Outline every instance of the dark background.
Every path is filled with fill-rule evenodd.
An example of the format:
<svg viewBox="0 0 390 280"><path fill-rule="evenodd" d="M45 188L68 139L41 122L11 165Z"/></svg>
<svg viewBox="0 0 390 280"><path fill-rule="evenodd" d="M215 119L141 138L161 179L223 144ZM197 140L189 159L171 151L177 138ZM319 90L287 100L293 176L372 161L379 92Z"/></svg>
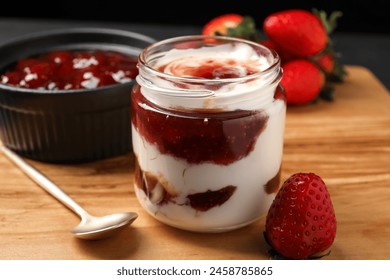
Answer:
<svg viewBox="0 0 390 280"><path fill-rule="evenodd" d="M207 0L189 1L177 0L173 3L167 0L161 1L126 0L128 1L108 0L103 2L86 0L63 0L54 2L48 6L38 1L7 1L0 11L0 18L14 17L52 19L68 19L92 21L100 21L130 23L174 24L203 26L207 21L216 16L227 13L236 13L253 16L257 26L260 30L264 18L271 13L285 9L298 8L310 10L314 8L320 9L330 12L336 10L342 11L344 15L339 21L337 31L346 32L357 32L389 34L390 19L390 12L385 6L387 1L381 0L341 0L337 1L315 0L253 0L249 1L241 0Z"/></svg>
<svg viewBox="0 0 390 280"><path fill-rule="evenodd" d="M118 28L138 32L152 37L158 40L183 35L200 34L202 28L208 21L217 16L228 13L236 13L253 17L256 23L257 29L261 31L264 18L274 12L289 9L302 9L311 10L315 8L325 11L329 13L337 10L343 13L332 38L339 60L343 64L363 66L371 70L387 88L390 88L390 74L388 70L390 63L390 11L386 0L268 0L197 0L189 1L177 0L173 2L168 0L161 1L129 0L107 0L103 2L86 0L52 0L49 5L37 1L13 1L2 2L0 10L0 42L25 34L56 28L93 26Z"/></svg>

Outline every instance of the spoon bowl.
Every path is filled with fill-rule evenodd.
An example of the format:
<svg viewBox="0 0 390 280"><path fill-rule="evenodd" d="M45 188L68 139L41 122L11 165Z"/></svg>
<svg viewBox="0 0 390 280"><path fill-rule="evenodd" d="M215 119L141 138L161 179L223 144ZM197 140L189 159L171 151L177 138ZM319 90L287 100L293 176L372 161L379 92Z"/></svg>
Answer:
<svg viewBox="0 0 390 280"><path fill-rule="evenodd" d="M91 240L100 239L107 237L115 233L133 222L138 216L135 212L127 212L123 213L117 213L100 217L90 215L77 226L70 231L77 237L81 239L87 239Z"/></svg>
<svg viewBox="0 0 390 280"><path fill-rule="evenodd" d="M112 214L100 217L97 217L90 214L61 189L39 171L32 166L15 153L4 146L0 146L2 152L6 156L27 175L42 188L70 209L80 216L81 220L80 224L71 230L74 236L81 239L87 239L91 240L102 239L108 237L122 229L126 226L131 224L138 216L135 212L128 212Z"/></svg>

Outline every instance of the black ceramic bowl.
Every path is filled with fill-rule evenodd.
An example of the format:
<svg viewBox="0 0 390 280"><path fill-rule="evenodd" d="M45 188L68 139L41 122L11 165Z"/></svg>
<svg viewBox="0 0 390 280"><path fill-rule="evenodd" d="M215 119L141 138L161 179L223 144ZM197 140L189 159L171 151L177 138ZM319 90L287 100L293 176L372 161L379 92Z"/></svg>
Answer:
<svg viewBox="0 0 390 280"><path fill-rule="evenodd" d="M132 82L100 87L92 89L64 90L53 91L21 88L0 84L0 139L4 145L22 155L32 159L49 162L84 162L107 158L127 153L131 150L130 95ZM111 50L134 56L138 56L142 49L154 42L152 38L136 33L120 30L96 28L57 30L29 35L0 45L0 73L2 73L19 59L33 56L56 50Z"/></svg>

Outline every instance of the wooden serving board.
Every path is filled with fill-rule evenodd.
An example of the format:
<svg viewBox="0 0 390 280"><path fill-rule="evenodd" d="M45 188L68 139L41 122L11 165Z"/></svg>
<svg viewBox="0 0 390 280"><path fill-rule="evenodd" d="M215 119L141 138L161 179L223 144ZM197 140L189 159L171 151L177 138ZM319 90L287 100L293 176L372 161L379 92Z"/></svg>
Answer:
<svg viewBox="0 0 390 280"><path fill-rule="evenodd" d="M140 259L269 259L268 248L262 236L265 217L247 227L226 233L210 234L191 233L166 226L154 220L141 208L134 195L133 188L133 154L87 164L71 165L56 165L29 161L60 186L91 213L99 215L123 211L137 211L140 217L129 227L110 239L95 241L78 240L70 234L70 230L79 223L79 218L37 186L1 154L0 157L0 259ZM325 259L390 259L390 94L368 69L356 66L348 66L349 75L345 83L337 85L334 102L321 101L309 106L288 108L285 138L285 148L282 172L282 180L296 172L314 172L320 175L327 184L332 198L338 223L337 236L330 255Z"/></svg>

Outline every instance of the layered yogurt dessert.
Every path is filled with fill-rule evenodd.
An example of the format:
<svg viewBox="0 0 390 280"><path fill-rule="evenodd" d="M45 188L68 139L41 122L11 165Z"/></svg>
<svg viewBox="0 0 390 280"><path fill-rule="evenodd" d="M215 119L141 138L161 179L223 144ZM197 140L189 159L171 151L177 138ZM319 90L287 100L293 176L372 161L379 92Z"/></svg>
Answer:
<svg viewBox="0 0 390 280"><path fill-rule="evenodd" d="M235 229L253 222L266 213L278 189L283 149L284 124L286 107L284 95L278 87L281 76L278 56L263 46L237 39L213 39L194 36L174 39L152 45L141 54L139 64L139 75L132 93L132 136L135 159L135 192L142 206L159 221L181 229L205 232L217 232Z"/></svg>

